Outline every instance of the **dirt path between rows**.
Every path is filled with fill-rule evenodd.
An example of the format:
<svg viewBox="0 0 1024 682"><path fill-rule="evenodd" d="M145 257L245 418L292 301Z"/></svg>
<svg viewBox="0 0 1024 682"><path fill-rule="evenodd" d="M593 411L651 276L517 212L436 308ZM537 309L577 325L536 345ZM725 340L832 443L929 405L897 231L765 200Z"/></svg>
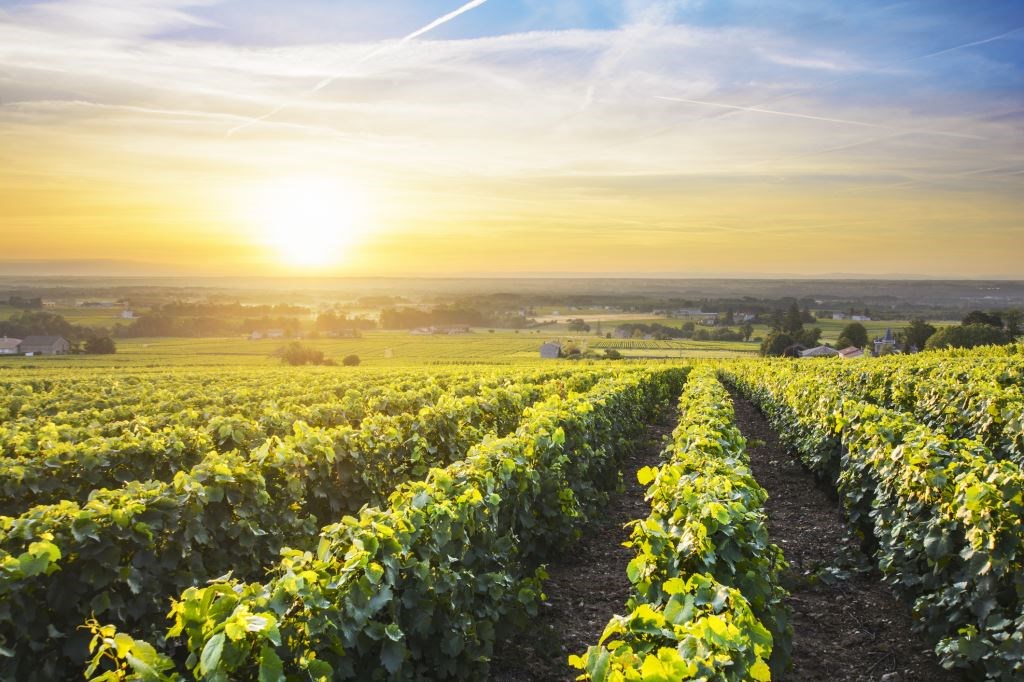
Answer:
<svg viewBox="0 0 1024 682"><path fill-rule="evenodd" d="M570 654L581 654L597 642L612 615L622 613L629 594L630 584L624 571L635 553L621 545L629 538L629 531L623 526L630 521L646 517L651 511L644 499L645 488L637 482L636 473L642 466L658 466L663 445L662 438L670 434L675 425L666 421L648 427L645 442L623 465L625 491L611 500L601 519L584 530L584 534L565 556L555 558L548 566L550 577L544 589L548 599L540 615L529 630L518 633L514 639L498 643L491 670L491 682L512 682L574 680L578 672L568 667L567 659Z"/></svg>
<svg viewBox="0 0 1024 682"><path fill-rule="evenodd" d="M911 632L912 620L908 609L882 582L850 532L835 497L779 443L776 435L760 412L736 391L732 391L737 424L747 441L753 475L770 496L766 505L771 539L781 547L791 567L786 586L791 593L790 604L794 612L793 667L784 679L794 681L827 680L831 682L869 680L897 682L962 680L959 675L942 669L926 641Z"/></svg>

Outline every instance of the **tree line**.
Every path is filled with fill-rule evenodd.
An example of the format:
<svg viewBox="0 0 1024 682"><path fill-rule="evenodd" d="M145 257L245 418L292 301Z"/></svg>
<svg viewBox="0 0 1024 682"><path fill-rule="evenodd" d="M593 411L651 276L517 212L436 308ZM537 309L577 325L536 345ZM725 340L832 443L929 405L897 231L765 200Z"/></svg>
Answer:
<svg viewBox="0 0 1024 682"><path fill-rule="evenodd" d="M21 339L31 336L60 336L69 341L72 353L101 354L111 354L116 352L116 345L108 330L104 328L94 328L70 323L61 315L41 310L27 309L14 314L8 319L0 322L0 336Z"/></svg>

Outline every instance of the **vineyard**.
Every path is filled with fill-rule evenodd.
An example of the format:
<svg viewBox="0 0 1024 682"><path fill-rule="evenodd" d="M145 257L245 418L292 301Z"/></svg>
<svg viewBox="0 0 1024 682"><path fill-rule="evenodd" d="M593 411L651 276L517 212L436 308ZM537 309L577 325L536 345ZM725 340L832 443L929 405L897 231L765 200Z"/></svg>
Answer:
<svg viewBox="0 0 1024 682"><path fill-rule="evenodd" d="M645 491L645 513L629 525L628 595L581 649L558 655L566 680L790 679L795 645L792 568L770 529L768 494L755 477L736 402L754 403L792 454L836 495L876 574L907 606L936 663L969 679L1024 679L1024 356L1012 347L844 361L725 360L671 364L600 363L388 369L308 368L139 369L114 373L97 368L18 369L0 373L0 680L184 680L487 679L497 645L528 629L548 607L547 570L588 535L623 489L623 476L635 476ZM656 462L629 473L623 467L654 422L667 419L673 424Z"/></svg>

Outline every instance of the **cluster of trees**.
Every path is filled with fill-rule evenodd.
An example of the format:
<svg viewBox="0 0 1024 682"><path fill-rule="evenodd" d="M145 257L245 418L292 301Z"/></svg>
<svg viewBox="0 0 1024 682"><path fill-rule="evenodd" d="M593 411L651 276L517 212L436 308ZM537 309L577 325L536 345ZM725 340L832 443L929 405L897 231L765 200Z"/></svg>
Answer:
<svg viewBox="0 0 1024 682"><path fill-rule="evenodd" d="M29 336L60 336L68 340L71 345L72 353L109 354L116 352L116 346L106 329L96 329L70 323L62 315L40 310L24 310L11 316L8 320L0 321L0 336L23 339Z"/></svg>
<svg viewBox="0 0 1024 682"><path fill-rule="evenodd" d="M315 321L314 328L317 332L326 333L332 333L345 332L356 330L372 329L376 327L376 323L374 320L357 316L349 316L344 313L339 313L331 311L327 311L320 314Z"/></svg>
<svg viewBox="0 0 1024 682"><path fill-rule="evenodd" d="M116 325L114 334L122 338L157 337L194 337L227 336L239 334L249 334L255 331L270 329L282 329L287 336L297 335L302 327L300 319L290 317L276 317L250 318L239 321L206 316L196 317L180 317L159 312L138 318L128 325Z"/></svg>
<svg viewBox="0 0 1024 682"><path fill-rule="evenodd" d="M953 348L969 348L984 345L999 345L1011 343L1021 336L1022 312L1015 310L994 312L972 311L963 318L960 325L944 328L928 338L924 348L930 349Z"/></svg>
<svg viewBox="0 0 1024 682"><path fill-rule="evenodd" d="M585 359L622 360L624 357L621 352L615 349L606 349L600 354L592 350L583 350L574 342L571 341L562 346L560 357L576 360Z"/></svg>
<svg viewBox="0 0 1024 682"><path fill-rule="evenodd" d="M175 317L198 317L235 318L257 316L263 317L278 316L302 316L307 315L309 311L304 307L287 304L261 305L248 305L237 302L226 303L190 302L174 301L158 307L153 312L159 315Z"/></svg>
<svg viewBox="0 0 1024 682"><path fill-rule="evenodd" d="M692 322L687 322L679 327L668 326L657 323L629 323L616 326L616 335L621 337L634 338L643 338L649 336L655 340L689 339L704 341L712 340L721 341L740 341L749 340L753 333L753 327L749 322L734 330L728 327L698 328Z"/></svg>
<svg viewBox="0 0 1024 682"><path fill-rule="evenodd" d="M313 348L296 341L290 343L280 352L283 363L293 366L310 365L336 365L334 360L326 357L323 351Z"/></svg>
<svg viewBox="0 0 1024 682"><path fill-rule="evenodd" d="M41 310L43 307L43 303L40 297L29 298L13 295L8 298L7 303L9 306L23 310Z"/></svg>
<svg viewBox="0 0 1024 682"><path fill-rule="evenodd" d="M380 319L380 326L384 329L410 329L420 327L461 325L468 326L487 326L489 319L477 309L453 306L440 306L429 310L422 310L414 308L389 308L382 311Z"/></svg>
<svg viewBox="0 0 1024 682"><path fill-rule="evenodd" d="M769 322L771 330L762 342L760 350L762 355L769 356L780 356L792 353L792 349L796 346L812 347L818 344L822 333L821 329L817 327L807 329L803 326L807 319L815 320L808 310L801 310L795 300L786 311L777 310L772 313Z"/></svg>
<svg viewBox="0 0 1024 682"><path fill-rule="evenodd" d="M292 366L312 365L333 366L337 364L334 360L326 356L322 350L316 349L297 341L293 341L284 347L279 353L283 363ZM341 364L345 366L357 366L362 362L357 354L349 354L344 357Z"/></svg>

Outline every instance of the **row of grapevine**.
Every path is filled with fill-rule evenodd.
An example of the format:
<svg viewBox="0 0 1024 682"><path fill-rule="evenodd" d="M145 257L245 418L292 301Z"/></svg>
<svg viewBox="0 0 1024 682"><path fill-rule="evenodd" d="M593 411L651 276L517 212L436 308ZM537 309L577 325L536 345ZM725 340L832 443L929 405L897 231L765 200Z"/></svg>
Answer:
<svg viewBox="0 0 1024 682"><path fill-rule="evenodd" d="M248 578L260 575L285 544L310 550L319 524L357 510L364 503L384 500L398 482L425 475L430 465L444 465L462 458L470 446L490 435L516 428L526 406L551 392L560 393L567 387L563 381L491 389L476 397L444 396L437 404L413 414L365 419L359 428L320 429L297 424L292 437L273 437L249 455L212 453L188 472L180 472L169 482L133 482L120 489L96 491L83 506L69 501L34 508L17 518L0 517L0 644L15 656L0 662L0 672L21 679L37 669L32 657L46 655L55 667L69 664L60 652L82 659L86 636L78 627L91 612L154 634L166 610L167 596L226 572ZM575 385L585 388L601 374L582 372L573 377Z"/></svg>
<svg viewBox="0 0 1024 682"><path fill-rule="evenodd" d="M868 402L844 399L824 373L817 380L809 368L796 374L784 364L733 365L724 371L727 377L756 402L810 468L834 480L850 517L873 547L875 558L886 582L912 601L920 628L933 638L943 666L962 668L980 677L1011 680L1024 677L1024 525L1024 474L1018 464L1001 458L978 440L955 438L921 423L915 414L891 410Z"/></svg>
<svg viewBox="0 0 1024 682"><path fill-rule="evenodd" d="M688 679L767 680L787 665L791 633L779 575L786 565L780 549L769 542L763 505L767 495L751 475L745 452L745 441L735 425L730 398L708 365L693 370L679 401L680 419L666 453L667 462L658 469L643 468L637 476L648 487L651 515L634 523L630 543L637 553L626 569L634 591L626 607L629 614L612 618L598 643L581 656L570 656L570 664L583 671L583 677L598 682L629 680L674 681Z"/></svg>
<svg viewBox="0 0 1024 682"><path fill-rule="evenodd" d="M678 391L686 371L675 369L624 371L597 384L586 394L555 395L530 409L515 435L482 441L465 459L431 473L427 480L399 486L384 508L369 507L322 530L315 551L288 551L262 584L227 578L186 590L174 604L167 652L176 647L173 657L157 653L157 647L94 623L94 659L89 674L117 680L145 672L150 679L381 679L484 678L497 631L534 613L542 596L539 563L552 549L572 540L618 482L621 459L659 404Z"/></svg>
<svg viewBox="0 0 1024 682"><path fill-rule="evenodd" d="M14 372L0 376L0 387L5 392L0 399L0 415L7 430L34 432L44 424L56 425L62 439L71 440L96 433L113 436L122 425L139 419L142 410L144 424L156 428L175 421L178 413L222 413L227 409L252 414L260 404L275 404L279 407L300 406L340 400L349 390L368 398L375 396L375 387L388 386L388 395L425 386L421 374L406 372L400 374L373 372L347 373L343 376L319 372L267 372L262 378L258 373L227 370L162 374L125 374L114 378L78 370L55 371L45 382L34 374ZM443 376L433 383L444 389L447 377Z"/></svg>
<svg viewBox="0 0 1024 682"><path fill-rule="evenodd" d="M823 381L833 387L833 396L875 403L885 408L913 413L921 422L952 437L980 439L999 457L1024 464L1024 365L1018 356L976 350L974 355L931 354L919 356L895 356L874 360L870 363L814 362L797 364L782 362L796 377L807 376L813 381Z"/></svg>
<svg viewBox="0 0 1024 682"><path fill-rule="evenodd" d="M337 427L333 432L336 436L348 432L351 438L373 432L399 437L413 427L409 423L420 410L441 402L486 393L500 402L501 392L493 393L493 387L508 384L507 379L495 376L486 381L468 374L462 382L453 381L446 392L431 381L424 387L395 391L393 396L380 385L367 390L366 401L370 407L360 406L358 421L344 416L345 406L359 402L361 395L350 389L332 403L317 403L309 410L264 410L265 417L259 421L240 415L206 414L205 426L198 428L199 418L181 417L183 422L154 432L139 428L113 438L93 437L74 443L61 442L47 450L45 455L27 458L0 458L0 514L12 514L36 505L68 500L82 502L94 490L106 487L118 487L134 480L169 480L179 471L187 471L212 449L224 452L255 449L269 436L291 434L295 423L300 421L313 427ZM573 376L571 382L585 381L587 375ZM520 383L535 386L527 375ZM379 405L390 406L378 412L372 412ZM570 379L553 379L564 384Z"/></svg>
<svg viewBox="0 0 1024 682"><path fill-rule="evenodd" d="M181 425L203 428L214 418L237 415L259 423L256 429L266 436L290 432L290 424L297 420L320 425L357 424L366 415L378 413L399 414L430 403L433 396L462 387L465 395L475 392L474 384L509 384L524 380L536 382L566 376L569 372L563 368L559 371L534 369L511 373L470 373L447 370L439 373L366 371L342 377L308 370L282 374L223 371L161 375L127 375L116 379L68 372L71 378L45 381L21 373L0 377L0 455L12 457L44 456L61 443L76 443L96 436L107 438L141 430L154 431Z"/></svg>

